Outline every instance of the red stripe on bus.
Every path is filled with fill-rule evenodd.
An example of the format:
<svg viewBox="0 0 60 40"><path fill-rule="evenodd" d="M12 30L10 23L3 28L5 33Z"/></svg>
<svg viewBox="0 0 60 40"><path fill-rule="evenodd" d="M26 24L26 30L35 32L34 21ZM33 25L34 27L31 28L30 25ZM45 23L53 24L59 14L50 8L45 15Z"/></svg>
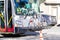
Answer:
<svg viewBox="0 0 60 40"><path fill-rule="evenodd" d="M7 28L7 31L10 32L14 32L14 25L12 25L12 28Z"/></svg>
<svg viewBox="0 0 60 40"><path fill-rule="evenodd" d="M5 28L1 28L1 25L0 27L0 32L6 32L6 25Z"/></svg>

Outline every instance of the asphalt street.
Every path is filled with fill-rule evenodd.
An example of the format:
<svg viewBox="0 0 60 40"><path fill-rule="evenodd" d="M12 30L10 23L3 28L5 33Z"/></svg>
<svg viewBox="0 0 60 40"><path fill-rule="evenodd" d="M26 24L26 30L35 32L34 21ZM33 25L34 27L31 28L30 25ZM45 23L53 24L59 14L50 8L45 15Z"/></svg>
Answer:
<svg viewBox="0 0 60 40"><path fill-rule="evenodd" d="M46 40L60 40L60 27L53 27L50 29L45 29L41 32L43 32L43 39ZM1 38L0 39L1 40L40 40L40 36L39 31L35 32L27 32L26 35L22 36L14 37L7 37L9 36Z"/></svg>
<svg viewBox="0 0 60 40"><path fill-rule="evenodd" d="M8 36L1 38L0 39L1 40L39 40L39 32L28 32L30 33L26 33L23 37L22 35L17 37L11 37L9 36L8 38Z"/></svg>

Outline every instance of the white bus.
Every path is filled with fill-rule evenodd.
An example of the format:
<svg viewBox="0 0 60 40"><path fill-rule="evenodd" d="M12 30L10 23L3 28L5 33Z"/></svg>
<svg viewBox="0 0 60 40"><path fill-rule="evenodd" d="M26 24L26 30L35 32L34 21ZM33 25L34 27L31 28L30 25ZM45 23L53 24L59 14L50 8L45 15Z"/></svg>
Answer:
<svg viewBox="0 0 60 40"><path fill-rule="evenodd" d="M46 29L47 26L43 26L42 23L40 14L40 10L38 9L40 9L38 5L36 4L36 0L32 3L29 2L29 0L0 0L0 33L3 34L20 34L24 33L28 31L38 31L42 29ZM49 19L49 18L48 17L48 19ZM55 21L54 20L54 22L55 22ZM49 26L48 27L49 29Z"/></svg>

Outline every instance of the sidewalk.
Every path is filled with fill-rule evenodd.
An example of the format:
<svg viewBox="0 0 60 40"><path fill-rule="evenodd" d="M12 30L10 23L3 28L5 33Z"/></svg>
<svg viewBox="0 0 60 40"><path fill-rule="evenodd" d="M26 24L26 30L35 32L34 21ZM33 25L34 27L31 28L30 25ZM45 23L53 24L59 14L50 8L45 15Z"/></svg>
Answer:
<svg viewBox="0 0 60 40"><path fill-rule="evenodd" d="M50 29L45 29L44 28L43 33L52 34L56 35L60 35L60 27L55 26Z"/></svg>

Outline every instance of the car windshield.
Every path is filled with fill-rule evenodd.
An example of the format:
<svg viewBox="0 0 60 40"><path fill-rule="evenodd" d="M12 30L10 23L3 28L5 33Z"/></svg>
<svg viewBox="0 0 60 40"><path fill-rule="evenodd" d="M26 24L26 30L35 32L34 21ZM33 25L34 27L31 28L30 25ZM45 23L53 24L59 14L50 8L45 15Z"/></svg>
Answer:
<svg viewBox="0 0 60 40"><path fill-rule="evenodd" d="M15 3L15 10L17 15L18 14L18 15L33 15L37 13L37 10L38 10L38 6L36 6L36 8L35 9L33 9L34 7L32 7L32 5L35 6L34 3L30 3L29 0L14 0ZM36 4L37 5L37 4Z"/></svg>

